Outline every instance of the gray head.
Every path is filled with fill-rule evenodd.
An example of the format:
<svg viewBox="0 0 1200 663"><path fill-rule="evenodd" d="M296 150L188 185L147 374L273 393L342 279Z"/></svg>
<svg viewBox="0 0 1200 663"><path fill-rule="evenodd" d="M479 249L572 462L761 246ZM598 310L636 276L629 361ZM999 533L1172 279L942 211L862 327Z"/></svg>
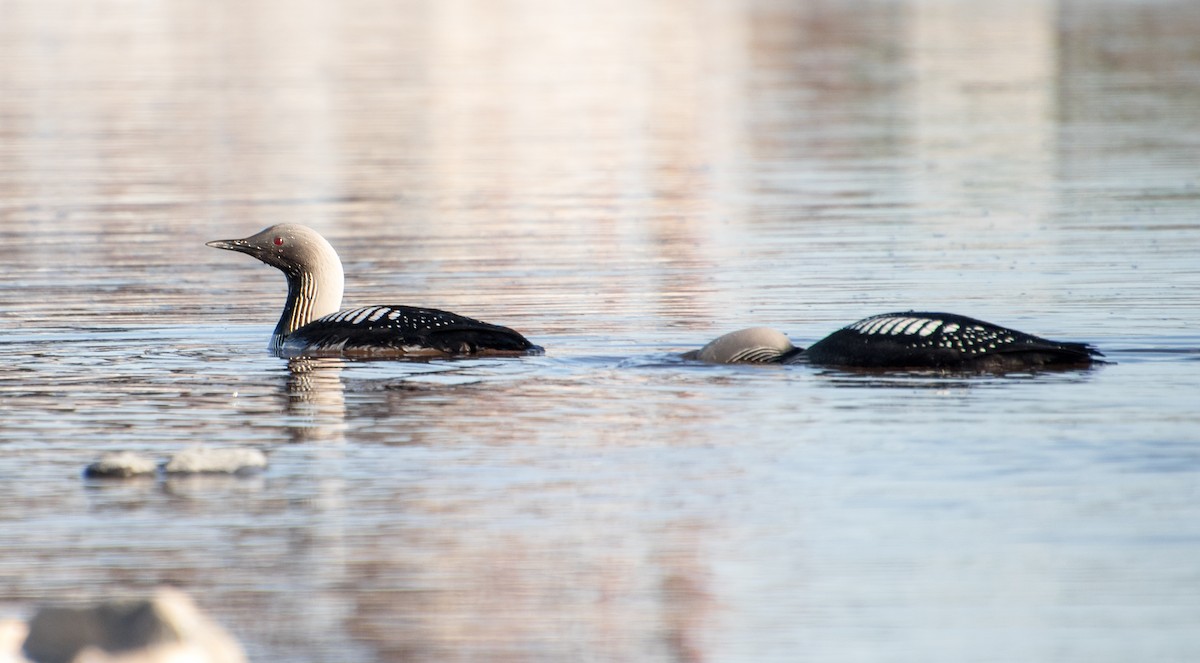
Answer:
<svg viewBox="0 0 1200 663"><path fill-rule="evenodd" d="M207 241L206 246L245 253L287 273L298 271L341 271L340 261L335 250L321 235L311 228L299 224L285 223L271 226L249 237L242 239Z"/></svg>
<svg viewBox="0 0 1200 663"><path fill-rule="evenodd" d="M315 230L299 224L285 223L272 226L243 239L207 241L207 246L248 254L284 272L288 279L289 295L283 318L276 334L282 336L314 319L337 311L340 307L344 285L344 275L338 255L331 245Z"/></svg>
<svg viewBox="0 0 1200 663"><path fill-rule="evenodd" d="M697 351L685 353L684 358L714 363L777 363L800 352L782 332L766 327L753 327L729 333L715 339Z"/></svg>

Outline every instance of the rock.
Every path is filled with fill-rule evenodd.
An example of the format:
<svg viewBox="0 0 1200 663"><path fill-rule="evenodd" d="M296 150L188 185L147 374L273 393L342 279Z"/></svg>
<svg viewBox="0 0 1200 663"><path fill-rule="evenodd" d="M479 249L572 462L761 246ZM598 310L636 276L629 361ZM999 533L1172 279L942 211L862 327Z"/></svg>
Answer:
<svg viewBox="0 0 1200 663"><path fill-rule="evenodd" d="M84 472L84 476L90 478L127 478L139 476L151 475L156 472L156 464L154 460L136 453L127 451L104 453L98 460L87 466Z"/></svg>
<svg viewBox="0 0 1200 663"><path fill-rule="evenodd" d="M21 645L28 633L28 627L24 622L13 619L0 620L0 663L24 663L28 660L21 655Z"/></svg>
<svg viewBox="0 0 1200 663"><path fill-rule="evenodd" d="M265 469L267 464L266 456L261 450L250 448L221 448L193 447L176 453L165 465L164 469L169 474L243 474L259 472Z"/></svg>
<svg viewBox="0 0 1200 663"><path fill-rule="evenodd" d="M51 607L40 610L31 621L24 645L24 654L35 663L200 663L246 663L245 655L240 645L219 626L200 611L185 593L169 588L161 588L149 598L106 602L90 607L75 608Z"/></svg>

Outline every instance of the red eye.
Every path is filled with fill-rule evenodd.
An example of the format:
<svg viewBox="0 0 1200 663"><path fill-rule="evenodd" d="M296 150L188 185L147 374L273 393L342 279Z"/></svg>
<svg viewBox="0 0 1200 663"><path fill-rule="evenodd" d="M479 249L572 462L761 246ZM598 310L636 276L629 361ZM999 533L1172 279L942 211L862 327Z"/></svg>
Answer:
<svg viewBox="0 0 1200 663"><path fill-rule="evenodd" d="M276 236L273 241L274 245L278 246L282 246L284 242L283 238L278 236Z"/></svg>

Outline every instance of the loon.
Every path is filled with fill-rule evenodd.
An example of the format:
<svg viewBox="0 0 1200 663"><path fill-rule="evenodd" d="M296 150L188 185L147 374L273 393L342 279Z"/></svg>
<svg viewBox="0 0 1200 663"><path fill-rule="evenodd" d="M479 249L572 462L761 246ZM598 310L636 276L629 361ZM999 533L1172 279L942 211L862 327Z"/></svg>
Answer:
<svg viewBox="0 0 1200 663"><path fill-rule="evenodd" d="M334 248L315 230L299 224L285 223L271 226L247 238L206 242L206 246L245 253L282 271L287 278L288 294L284 309L272 336L269 349L277 355L285 357L307 356L312 357L331 356L392 358L453 356L482 354L501 355L541 354L543 350L514 330L441 310L394 305L379 305L339 310L344 289L344 277L341 262Z"/></svg>
<svg viewBox="0 0 1200 663"><path fill-rule="evenodd" d="M786 335L779 331L768 327L753 327L729 333L721 336L699 349L683 353L682 358L720 364L733 363L785 363L803 351L793 345Z"/></svg>
<svg viewBox="0 0 1200 663"><path fill-rule="evenodd" d="M997 371L1088 366L1104 355L1087 343L1053 341L958 314L910 311L875 315L845 326L805 349L795 347L785 335L772 329L760 327L740 330L717 338L699 350L686 353L682 357L715 363L807 363L820 366L873 369L933 369Z"/></svg>

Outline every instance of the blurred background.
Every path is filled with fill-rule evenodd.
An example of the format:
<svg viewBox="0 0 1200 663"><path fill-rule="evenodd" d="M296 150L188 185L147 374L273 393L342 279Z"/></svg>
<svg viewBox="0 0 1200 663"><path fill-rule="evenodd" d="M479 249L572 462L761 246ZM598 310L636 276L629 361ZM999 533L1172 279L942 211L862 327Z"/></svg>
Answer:
<svg viewBox="0 0 1200 663"><path fill-rule="evenodd" d="M1058 297L1036 313L1050 319L1116 280L1162 294L1189 255L1157 254L1134 270L1102 249L1144 239L1104 233L1194 221L1197 179L1197 10L1185 2L1014 2L999 8L973 2L252 2L7 2L3 24L0 207L15 275L31 279L69 244L73 267L92 269L131 257L139 269L197 261L221 267L179 296L189 305L257 268L195 247L214 235L239 237L283 219L308 223L330 236L351 262L383 242L405 260L403 290L429 293L554 330L613 325L638 335L645 321L726 328L753 316L766 324L806 324L792 333L813 335L880 307L962 306L981 315L1008 316L1014 307L986 303L995 296ZM469 293L447 273L485 266L504 287ZM989 271L987 292L970 282L946 294L944 281L983 266ZM127 316L147 306L117 291L97 304ZM369 269L356 265L349 292L376 297ZM1086 300L1084 327L1107 316ZM1049 270L1067 277L1035 294ZM549 307L527 322L521 311Z"/></svg>
<svg viewBox="0 0 1200 663"><path fill-rule="evenodd" d="M0 0L0 615L24 615L44 600L81 601L169 583L184 587L261 661L1104 661L1200 659L1200 415L1196 415L1200 260L1200 6L1190 0L813 0L344 0ZM545 358L420 363L282 362L263 349L284 299L284 280L268 266L203 246L287 220L315 226L339 249L347 274L346 304L430 305L513 327L548 349ZM680 363L674 355L741 326L774 325L803 345L868 314L911 309L949 310L1057 338L1094 342L1117 364L1079 373L1007 377L863 376L807 369L708 367ZM257 445L272 452L270 472L252 480L91 485L78 472L100 451L122 448L160 455L198 443Z"/></svg>

